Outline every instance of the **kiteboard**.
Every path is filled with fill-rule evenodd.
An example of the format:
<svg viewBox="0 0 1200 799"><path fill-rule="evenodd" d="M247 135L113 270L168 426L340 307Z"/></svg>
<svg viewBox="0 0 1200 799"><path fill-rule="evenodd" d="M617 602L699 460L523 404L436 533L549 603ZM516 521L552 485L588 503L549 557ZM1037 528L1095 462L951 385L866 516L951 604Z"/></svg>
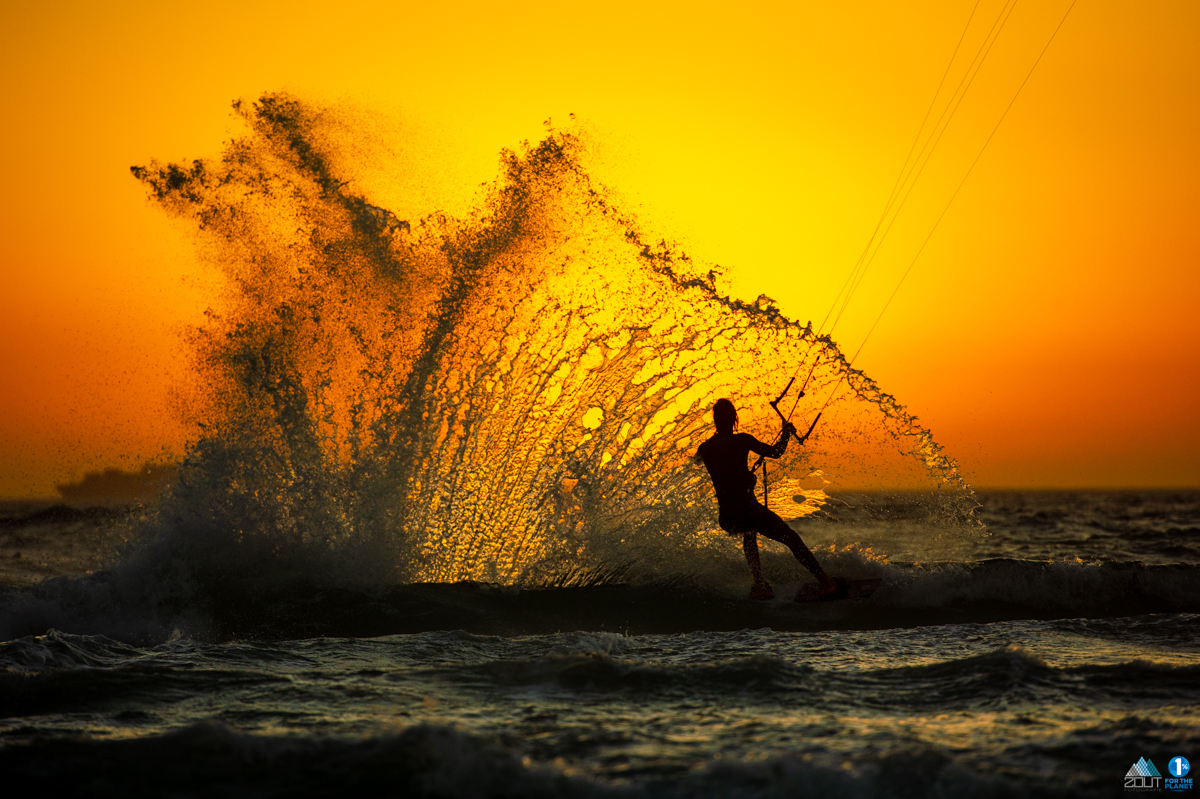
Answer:
<svg viewBox="0 0 1200 799"><path fill-rule="evenodd" d="M879 586L882 582L882 578L874 578L851 580L836 579L844 586L844 590L828 596L821 596L819 592L819 585L815 583L807 583L800 588L794 600L796 602L813 602L832 601L844 599L869 597Z"/></svg>

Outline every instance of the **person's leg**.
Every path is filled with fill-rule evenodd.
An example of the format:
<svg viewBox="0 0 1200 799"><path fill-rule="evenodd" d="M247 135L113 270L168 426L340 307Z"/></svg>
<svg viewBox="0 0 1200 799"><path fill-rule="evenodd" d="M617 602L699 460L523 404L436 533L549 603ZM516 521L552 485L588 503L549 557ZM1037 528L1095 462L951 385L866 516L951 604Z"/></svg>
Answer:
<svg viewBox="0 0 1200 799"><path fill-rule="evenodd" d="M753 585L751 591L751 599L772 599L774 595L770 586L762 576L761 565L757 542L757 534L753 531L746 531L743 535L743 547L745 556L753 577Z"/></svg>
<svg viewBox="0 0 1200 799"><path fill-rule="evenodd" d="M821 585L821 592L826 593L838 590L837 584L825 572L799 535L779 516L760 504L755 514L755 521L759 532L766 537L784 544L789 547L796 559L817 578ZM757 546L755 553L757 559Z"/></svg>

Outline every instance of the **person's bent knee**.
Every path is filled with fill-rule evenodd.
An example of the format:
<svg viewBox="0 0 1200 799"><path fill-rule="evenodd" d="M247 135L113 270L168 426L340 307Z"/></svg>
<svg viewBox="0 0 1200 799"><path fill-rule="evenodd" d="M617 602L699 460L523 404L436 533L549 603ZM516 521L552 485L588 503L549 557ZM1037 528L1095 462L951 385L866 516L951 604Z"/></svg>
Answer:
<svg viewBox="0 0 1200 799"><path fill-rule="evenodd" d="M769 531L764 531L763 535L771 539L789 546L789 548L804 544L797 533L785 524L773 526Z"/></svg>

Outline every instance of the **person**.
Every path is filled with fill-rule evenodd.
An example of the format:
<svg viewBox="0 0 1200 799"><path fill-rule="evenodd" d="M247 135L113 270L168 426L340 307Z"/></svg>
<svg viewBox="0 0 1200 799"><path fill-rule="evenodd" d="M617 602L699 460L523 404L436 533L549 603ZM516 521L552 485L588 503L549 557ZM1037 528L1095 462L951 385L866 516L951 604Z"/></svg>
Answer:
<svg viewBox="0 0 1200 799"><path fill-rule="evenodd" d="M757 600L773 599L773 591L762 575L757 538L758 533L788 546L797 560L819 580L821 596L835 595L845 589L826 573L800 537L783 519L760 503L753 493L757 478L747 467L747 457L750 452L776 460L784 454L789 440L796 428L789 422L785 422L780 438L774 445L764 444L748 433L738 433L738 415L732 401L722 398L713 405L713 419L717 432L700 445L694 459L705 466L712 480L719 507L719 525L732 536L742 538L743 550L753 578L750 598Z"/></svg>

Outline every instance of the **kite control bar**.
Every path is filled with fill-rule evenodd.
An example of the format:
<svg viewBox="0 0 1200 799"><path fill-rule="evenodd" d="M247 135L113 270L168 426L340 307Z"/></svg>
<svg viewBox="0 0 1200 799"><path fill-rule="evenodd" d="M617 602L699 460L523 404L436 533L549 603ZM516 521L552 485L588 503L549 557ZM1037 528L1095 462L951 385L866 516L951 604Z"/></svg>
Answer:
<svg viewBox="0 0 1200 799"><path fill-rule="evenodd" d="M795 381L794 375L781 394L775 400L768 402L786 427L790 422L779 409L778 405L784 398ZM756 470L761 463L763 474L763 506L769 508L767 485L765 456L760 455L751 471ZM794 427L791 428L791 434L802 446L811 434L821 416L819 412L804 436L800 437L796 432ZM797 399L802 398L806 393L801 390Z"/></svg>
<svg viewBox="0 0 1200 799"><path fill-rule="evenodd" d="M793 376L781 394L775 400L768 403L786 425L789 421L778 408L778 404L782 401L794 383L795 377ZM793 429L792 434L799 444L803 445L812 432L821 416L820 411L817 416L813 421L805 435L801 438ZM801 398L805 396L805 392L801 390L797 399Z"/></svg>
<svg viewBox="0 0 1200 799"><path fill-rule="evenodd" d="M813 421L809 428L804 437L799 438L800 443L803 444L813 431L822 414L819 412Z"/></svg>

